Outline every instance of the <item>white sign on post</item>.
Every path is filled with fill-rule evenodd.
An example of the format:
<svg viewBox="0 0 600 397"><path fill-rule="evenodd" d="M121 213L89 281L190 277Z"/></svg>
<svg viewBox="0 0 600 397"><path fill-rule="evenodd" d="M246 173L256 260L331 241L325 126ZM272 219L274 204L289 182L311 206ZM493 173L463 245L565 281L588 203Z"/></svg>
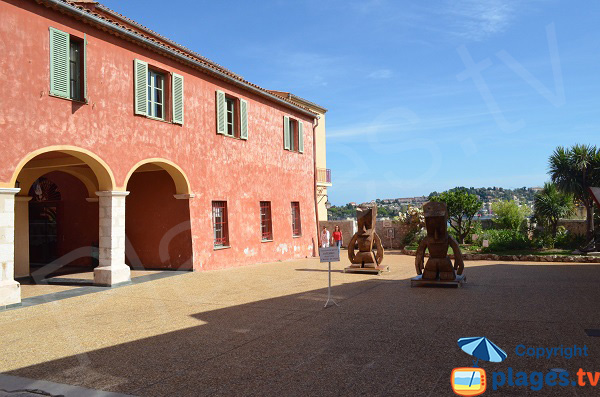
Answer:
<svg viewBox="0 0 600 397"><path fill-rule="evenodd" d="M383 226L384 228L388 228L392 227L392 221L390 220L383 220Z"/></svg>
<svg viewBox="0 0 600 397"><path fill-rule="evenodd" d="M338 306L337 301L336 303L331 294L331 262L340 262L340 247L323 247L319 249L320 263L328 262L328 297L324 307L327 308L330 303L331 302L337 306Z"/></svg>
<svg viewBox="0 0 600 397"><path fill-rule="evenodd" d="M489 240L483 240L482 245L484 247L489 247Z"/></svg>
<svg viewBox="0 0 600 397"><path fill-rule="evenodd" d="M340 251L339 247L323 247L319 249L320 261L321 263L328 262L339 262L340 260Z"/></svg>

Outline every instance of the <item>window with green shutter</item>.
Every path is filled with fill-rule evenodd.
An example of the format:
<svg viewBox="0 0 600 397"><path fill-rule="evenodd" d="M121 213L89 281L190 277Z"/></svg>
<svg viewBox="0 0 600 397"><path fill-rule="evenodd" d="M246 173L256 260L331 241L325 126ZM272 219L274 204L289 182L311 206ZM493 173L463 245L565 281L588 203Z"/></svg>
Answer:
<svg viewBox="0 0 600 397"><path fill-rule="evenodd" d="M184 80L183 76L173 73L172 84L173 115L173 122L179 124L183 125L184 119L184 105L183 88Z"/></svg>
<svg viewBox="0 0 600 397"><path fill-rule="evenodd" d="M60 30L51 27L49 28L50 38L50 94L60 97L80 101L84 101L87 95L86 74L86 52L87 38L84 34L84 39L78 38Z"/></svg>
<svg viewBox="0 0 600 397"><path fill-rule="evenodd" d="M303 153L304 151L304 139L303 126L303 122L299 121L298 122L298 152Z"/></svg>
<svg viewBox="0 0 600 397"><path fill-rule="evenodd" d="M299 121L288 116L284 116L284 149L287 150L302 153L304 152L304 142L303 123Z"/></svg>
<svg viewBox="0 0 600 397"><path fill-rule="evenodd" d="M139 59L134 59L134 113L140 115L167 121L170 119L174 124L184 125L184 77L176 73L170 73L157 67L149 65L148 63Z"/></svg>
<svg viewBox="0 0 600 397"><path fill-rule="evenodd" d="M134 88L135 114L147 116L148 114L148 90L147 86L148 74L148 64L145 62L135 58L134 63Z"/></svg>
<svg viewBox="0 0 600 397"><path fill-rule="evenodd" d="M288 116L284 116L284 149L286 150L290 150L290 119Z"/></svg>
<svg viewBox="0 0 600 397"><path fill-rule="evenodd" d="M222 91L216 91L216 101L217 123L217 134L226 134L227 129L226 122L226 102L225 93Z"/></svg>
<svg viewBox="0 0 600 397"><path fill-rule="evenodd" d="M240 101L240 138L246 140L248 139L248 102L242 99Z"/></svg>
<svg viewBox="0 0 600 397"><path fill-rule="evenodd" d="M247 101L233 96L217 89L216 94L217 131L217 133L227 136L244 140L248 139L249 130L248 115L248 110L249 106Z"/></svg>

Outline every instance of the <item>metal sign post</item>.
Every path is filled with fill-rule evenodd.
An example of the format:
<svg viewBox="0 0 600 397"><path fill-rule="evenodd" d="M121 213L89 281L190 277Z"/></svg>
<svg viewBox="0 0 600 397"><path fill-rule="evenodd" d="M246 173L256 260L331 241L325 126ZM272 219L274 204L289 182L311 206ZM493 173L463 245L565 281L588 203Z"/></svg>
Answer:
<svg viewBox="0 0 600 397"><path fill-rule="evenodd" d="M339 306L332 297L331 292L331 262L340 262L340 247L323 247L319 249L320 261L321 263L328 262L328 297L326 302L323 308L327 308L330 305L334 305Z"/></svg>

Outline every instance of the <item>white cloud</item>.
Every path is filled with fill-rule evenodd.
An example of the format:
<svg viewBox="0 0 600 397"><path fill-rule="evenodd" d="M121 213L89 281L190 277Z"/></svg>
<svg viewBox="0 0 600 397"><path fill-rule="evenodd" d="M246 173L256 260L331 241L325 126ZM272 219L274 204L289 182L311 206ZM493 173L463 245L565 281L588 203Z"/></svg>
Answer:
<svg viewBox="0 0 600 397"><path fill-rule="evenodd" d="M522 2L517 2L513 0L453 0L448 2L447 6L443 11L445 15L451 19L450 24L450 28L455 35L468 39L479 41L495 34L504 32L518 15L518 9Z"/></svg>
<svg viewBox="0 0 600 397"><path fill-rule="evenodd" d="M367 75L368 78L373 79L388 79L392 77L393 73L390 69L380 69L372 72Z"/></svg>

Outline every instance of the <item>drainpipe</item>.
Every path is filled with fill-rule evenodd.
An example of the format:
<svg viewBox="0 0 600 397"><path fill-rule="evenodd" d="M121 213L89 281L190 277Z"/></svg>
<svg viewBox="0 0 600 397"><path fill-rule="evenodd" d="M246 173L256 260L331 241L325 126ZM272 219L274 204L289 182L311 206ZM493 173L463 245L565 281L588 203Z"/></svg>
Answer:
<svg viewBox="0 0 600 397"><path fill-rule="evenodd" d="M314 201L315 205L316 225L316 247L320 247L319 216L318 208L317 187L318 176L317 169L316 146L316 129L319 124L320 115L315 117L316 122L313 126L313 151L314 173ZM318 252L318 248L314 250L316 256L316 252Z"/></svg>

